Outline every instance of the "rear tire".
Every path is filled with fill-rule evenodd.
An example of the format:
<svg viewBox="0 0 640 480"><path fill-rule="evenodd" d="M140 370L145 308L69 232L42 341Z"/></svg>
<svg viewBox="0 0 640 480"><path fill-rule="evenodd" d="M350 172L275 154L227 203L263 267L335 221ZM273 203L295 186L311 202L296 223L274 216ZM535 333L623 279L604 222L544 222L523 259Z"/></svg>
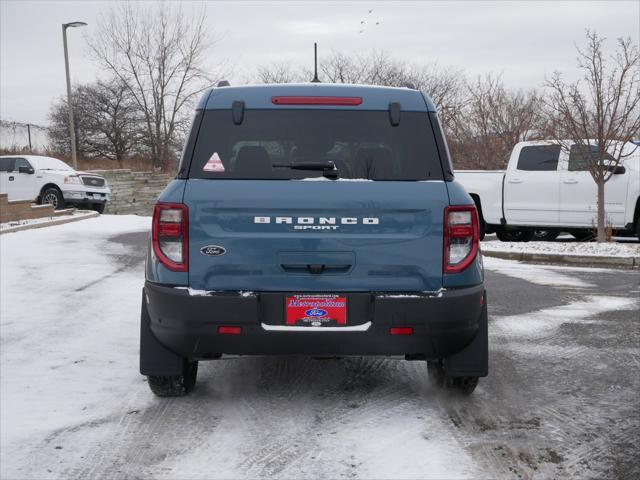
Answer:
<svg viewBox="0 0 640 480"><path fill-rule="evenodd" d="M465 395L470 395L478 385L479 377L447 377L442 361L427 361L428 376L430 381L437 387L442 389L443 388L450 392Z"/></svg>
<svg viewBox="0 0 640 480"><path fill-rule="evenodd" d="M186 395L192 391L196 384L198 365L198 361L190 362L185 360L184 363L182 375L174 376L163 376L147 375L149 387L154 394L159 397L176 397Z"/></svg>
<svg viewBox="0 0 640 480"><path fill-rule="evenodd" d="M593 239L594 237L594 233L590 230L585 229L581 230L582 229L578 229L576 230L570 230L569 232L577 241L582 242L589 241Z"/></svg>
<svg viewBox="0 0 640 480"><path fill-rule="evenodd" d="M535 230L533 233L533 239L537 241L552 241L556 239L559 235L559 231L547 230Z"/></svg>
<svg viewBox="0 0 640 480"><path fill-rule="evenodd" d="M533 236L533 232L525 230L499 230L495 232L497 237L500 241L507 242L527 242L531 240Z"/></svg>
<svg viewBox="0 0 640 480"><path fill-rule="evenodd" d="M92 205L92 209L100 214L103 214L106 204L104 203L100 203L98 204L94 204Z"/></svg>
<svg viewBox="0 0 640 480"><path fill-rule="evenodd" d="M65 207L65 202L61 192L56 188L50 187L43 191L40 197L40 204L43 205L49 204L53 205L55 210L64 209Z"/></svg>
<svg viewBox="0 0 640 480"><path fill-rule="evenodd" d="M453 378L449 378L447 388L463 395L469 395L473 393L478 384L479 378L477 377L455 377Z"/></svg>

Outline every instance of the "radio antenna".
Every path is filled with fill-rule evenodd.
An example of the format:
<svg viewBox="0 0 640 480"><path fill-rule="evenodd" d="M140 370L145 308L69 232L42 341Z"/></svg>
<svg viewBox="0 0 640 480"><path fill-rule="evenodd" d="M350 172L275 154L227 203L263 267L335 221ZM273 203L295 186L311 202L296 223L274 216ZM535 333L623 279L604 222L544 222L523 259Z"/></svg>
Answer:
<svg viewBox="0 0 640 480"><path fill-rule="evenodd" d="M311 81L311 83L320 83L320 81L318 77L317 60L317 44L318 43L314 42L314 77Z"/></svg>

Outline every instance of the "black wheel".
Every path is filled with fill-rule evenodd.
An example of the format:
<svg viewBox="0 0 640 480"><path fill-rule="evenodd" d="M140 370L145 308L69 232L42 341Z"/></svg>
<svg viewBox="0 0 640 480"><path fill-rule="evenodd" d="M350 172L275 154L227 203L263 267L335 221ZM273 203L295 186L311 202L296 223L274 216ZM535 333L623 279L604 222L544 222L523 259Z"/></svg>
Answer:
<svg viewBox="0 0 640 480"><path fill-rule="evenodd" d="M636 221L636 235L639 241L640 239L640 214L638 218Z"/></svg>
<svg viewBox="0 0 640 480"><path fill-rule="evenodd" d="M197 375L198 365L198 361L190 362L184 361L183 374L176 376L160 376L148 375L147 377L149 386L151 390L156 396L163 397L174 397L183 396L191 392L195 386Z"/></svg>
<svg viewBox="0 0 640 480"><path fill-rule="evenodd" d="M591 230L583 229L579 229L577 230L570 230L569 232L576 240L581 242L588 241L592 240L594 238L594 234Z"/></svg>
<svg viewBox="0 0 640 480"><path fill-rule="evenodd" d="M427 361L427 367L429 379L436 387L445 389L453 393L459 393L465 395L471 394L475 389L478 383L478 377L447 377L445 371L442 361Z"/></svg>
<svg viewBox="0 0 640 480"><path fill-rule="evenodd" d="M552 241L556 239L559 235L559 231L547 230L535 230L533 233L533 240L540 241Z"/></svg>
<svg viewBox="0 0 640 480"><path fill-rule="evenodd" d="M92 205L92 209L100 214L103 214L106 206L106 203L97 203L99 204L94 204Z"/></svg>
<svg viewBox="0 0 640 480"><path fill-rule="evenodd" d="M44 205L47 204L52 204L56 210L65 208L65 202L61 192L57 188L49 187L41 194L40 199L40 204Z"/></svg>
<svg viewBox="0 0 640 480"><path fill-rule="evenodd" d="M495 232L498 239L504 242L527 242L531 240L533 236L533 232L524 230L499 230Z"/></svg>
<svg viewBox="0 0 640 480"><path fill-rule="evenodd" d="M456 377L452 378L447 378L447 388L452 391L465 395L470 395L474 391L477 386L478 382L478 377Z"/></svg>

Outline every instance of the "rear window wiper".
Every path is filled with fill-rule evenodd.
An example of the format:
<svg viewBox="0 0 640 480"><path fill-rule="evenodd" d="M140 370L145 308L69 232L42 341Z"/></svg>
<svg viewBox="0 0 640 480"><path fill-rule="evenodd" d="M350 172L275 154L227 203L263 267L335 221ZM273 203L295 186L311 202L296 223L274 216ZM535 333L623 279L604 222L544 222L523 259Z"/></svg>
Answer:
<svg viewBox="0 0 640 480"><path fill-rule="evenodd" d="M297 170L322 171L323 175L324 176L331 179L338 179L338 171L333 161L299 161L295 162L280 164L273 164L273 168L287 168Z"/></svg>

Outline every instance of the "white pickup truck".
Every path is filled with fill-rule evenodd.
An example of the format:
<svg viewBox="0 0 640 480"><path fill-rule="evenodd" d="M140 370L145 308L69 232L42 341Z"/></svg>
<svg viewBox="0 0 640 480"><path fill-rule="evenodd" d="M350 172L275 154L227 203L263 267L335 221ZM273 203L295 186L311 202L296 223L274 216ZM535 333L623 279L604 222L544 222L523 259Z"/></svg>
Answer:
<svg viewBox="0 0 640 480"><path fill-rule="evenodd" d="M597 187L587 168L586 163L577 145L569 145L570 142L555 143L551 141L534 141L515 144L506 171L459 170L455 172L456 179L463 185L478 207L483 233L495 232L501 241L527 241L531 239L535 231L568 232L580 239L588 238L596 224L597 200ZM623 158L605 187L605 208L607 225L616 231L632 233L640 237L640 146L633 143L623 145Z"/></svg>
<svg viewBox="0 0 640 480"><path fill-rule="evenodd" d="M0 193L8 193L8 200L31 200L41 204L52 203L57 210L69 205L92 209L102 213L106 204L110 199L111 191L104 177L95 174L76 171L61 160L50 157L31 155L14 155L10 156L0 156Z"/></svg>

